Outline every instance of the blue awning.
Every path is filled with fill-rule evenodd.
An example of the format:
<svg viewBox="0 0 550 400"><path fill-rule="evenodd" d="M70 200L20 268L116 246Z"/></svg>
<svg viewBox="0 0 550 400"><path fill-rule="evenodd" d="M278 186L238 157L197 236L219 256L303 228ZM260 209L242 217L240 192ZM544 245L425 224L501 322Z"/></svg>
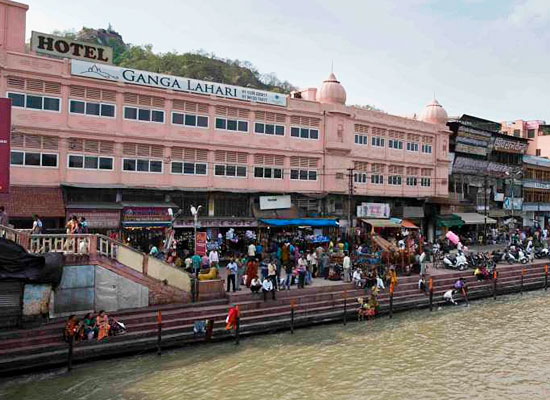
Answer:
<svg viewBox="0 0 550 400"><path fill-rule="evenodd" d="M324 227L338 227L339 225L337 221L333 219L313 218L299 218L295 219L260 219L259 221L264 224L272 226L301 226Z"/></svg>

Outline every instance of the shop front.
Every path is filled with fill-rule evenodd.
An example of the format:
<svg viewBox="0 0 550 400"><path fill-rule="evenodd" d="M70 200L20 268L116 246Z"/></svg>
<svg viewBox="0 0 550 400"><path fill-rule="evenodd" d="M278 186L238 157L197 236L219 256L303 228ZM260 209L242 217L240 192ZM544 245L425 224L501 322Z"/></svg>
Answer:
<svg viewBox="0 0 550 400"><path fill-rule="evenodd" d="M256 240L258 223L256 219L247 217L234 218L199 217L197 221L197 231L206 232L206 250L209 251L215 249L221 251L222 254L235 253L244 253L247 245ZM174 222L175 238L181 248L192 251L194 244L194 218L183 217L178 219Z"/></svg>
<svg viewBox="0 0 550 400"><path fill-rule="evenodd" d="M311 248L320 245L328 244L332 240L336 239L340 237L340 225L336 218L283 218L275 219L269 218L259 219L260 225L259 233L263 243L279 242L280 243L287 241L298 245L299 249L306 248Z"/></svg>
<svg viewBox="0 0 550 400"><path fill-rule="evenodd" d="M144 251L148 251L151 244L160 248L166 236L166 229L172 226L172 214L176 212L177 208L176 204L166 203L122 203L121 219L122 231L122 239L134 247Z"/></svg>

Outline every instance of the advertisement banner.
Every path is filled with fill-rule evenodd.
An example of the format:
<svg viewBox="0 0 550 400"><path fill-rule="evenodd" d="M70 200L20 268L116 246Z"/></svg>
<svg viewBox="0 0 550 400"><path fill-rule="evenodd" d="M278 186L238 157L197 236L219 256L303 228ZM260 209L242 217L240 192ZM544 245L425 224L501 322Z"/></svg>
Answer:
<svg viewBox="0 0 550 400"><path fill-rule="evenodd" d="M206 255L207 247L207 233L205 232L198 232L196 233L195 242L195 254L197 254L201 256Z"/></svg>
<svg viewBox="0 0 550 400"><path fill-rule="evenodd" d="M291 207L291 195L283 195L281 196L260 196L259 200L260 204L260 210L281 209L287 209Z"/></svg>
<svg viewBox="0 0 550 400"><path fill-rule="evenodd" d="M46 55L79 59L103 63L112 63L113 51L111 47L98 45L93 43L76 41L68 38L33 31L31 38L31 50L37 53Z"/></svg>
<svg viewBox="0 0 550 400"><path fill-rule="evenodd" d="M357 217L364 218L390 218L390 207L388 203L363 203L357 207Z"/></svg>
<svg viewBox="0 0 550 400"><path fill-rule="evenodd" d="M0 98L0 193L9 193L10 177L10 145L11 123L11 100L7 98Z"/></svg>
<svg viewBox="0 0 550 400"><path fill-rule="evenodd" d="M152 222L163 221L167 222L171 221L171 217L168 212L168 208L162 207L124 207L122 214L122 220L126 222Z"/></svg>
<svg viewBox="0 0 550 400"><path fill-rule="evenodd" d="M511 197L506 197L503 204L503 208L507 210L512 210L512 208L515 210L522 210L523 206L523 198L516 198L512 199Z"/></svg>
<svg viewBox="0 0 550 400"><path fill-rule="evenodd" d="M286 106L287 102L287 96L282 94L212 82L150 72L85 61L75 60L71 60L71 74L75 76L105 80L137 85L198 94L211 95L227 98L281 106Z"/></svg>

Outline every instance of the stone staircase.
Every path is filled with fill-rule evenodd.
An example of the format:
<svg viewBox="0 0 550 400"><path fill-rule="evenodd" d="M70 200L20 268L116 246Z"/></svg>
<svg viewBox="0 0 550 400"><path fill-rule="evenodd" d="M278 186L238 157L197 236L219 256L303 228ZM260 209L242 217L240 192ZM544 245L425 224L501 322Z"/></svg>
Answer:
<svg viewBox="0 0 550 400"><path fill-rule="evenodd" d="M170 304L140 309L128 310L115 314L128 327L128 334L110 338L100 343L96 341L77 343L74 350L74 362L154 350L157 344L157 310L162 312L162 347L167 348L202 342L205 338L195 338L193 334L193 323L197 320L211 319L215 322L212 340L222 340L230 338L235 334L224 329L229 302L238 303L240 311L240 336L290 329L290 318L291 302L294 303L294 327L298 327L343 320L345 307L349 319L355 319L357 305L356 297L368 295L363 289L355 289L351 284L313 287L277 292L276 301L269 298L264 303L262 295L244 294L229 294L228 298L208 301L197 304ZM50 322L37 329L0 332L0 373L17 373L23 370L64 365L67 359L68 345L62 341L61 336L64 321L59 319ZM499 266L498 295L519 291L522 272L524 269L523 290L541 289L544 284L544 263L529 265ZM442 295L460 277L466 277L469 288L469 300L492 296L493 280L477 282L471 271L459 272L450 272L434 276L434 304L442 303ZM418 276L401 277L394 294L393 311L429 307L429 297L417 289ZM382 316L389 311L389 296L387 291L379 296Z"/></svg>

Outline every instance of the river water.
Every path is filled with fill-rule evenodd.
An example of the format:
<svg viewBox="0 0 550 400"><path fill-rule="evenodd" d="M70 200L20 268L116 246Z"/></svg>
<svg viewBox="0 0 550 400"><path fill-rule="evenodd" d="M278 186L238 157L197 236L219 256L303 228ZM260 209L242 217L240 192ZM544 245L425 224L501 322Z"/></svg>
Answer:
<svg viewBox="0 0 550 400"><path fill-rule="evenodd" d="M242 339L239 346L226 342L167 351L160 357L150 354L78 365L70 374L60 371L22 376L0 382L0 399L34 400L65 399L126 399L130 400L211 399L331 399L382 399L386 400L403 399L500 399L550 399L550 294L541 291L474 302L469 306L446 307L431 313L427 310L399 313L391 320L386 316L374 321L333 325L296 330L294 336L288 332Z"/></svg>

